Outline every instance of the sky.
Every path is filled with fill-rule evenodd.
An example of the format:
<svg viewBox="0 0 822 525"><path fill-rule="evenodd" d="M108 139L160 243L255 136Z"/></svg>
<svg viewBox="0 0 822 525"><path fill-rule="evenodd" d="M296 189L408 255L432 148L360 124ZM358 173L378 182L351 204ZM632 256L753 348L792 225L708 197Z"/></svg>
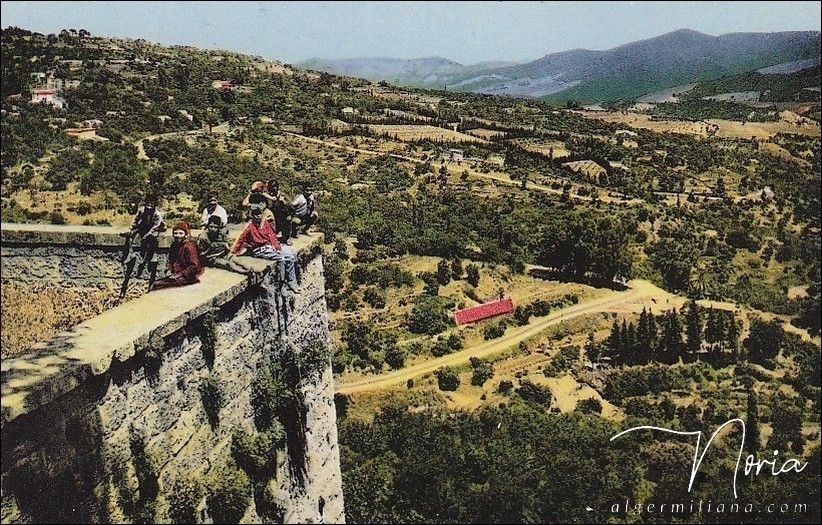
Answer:
<svg viewBox="0 0 822 525"><path fill-rule="evenodd" d="M490 60L530 61L554 52L580 48L600 50L686 28L713 35L735 32L758 32L820 30L821 2L355 2L33 2L4 0L0 5L2 27L15 26L46 34L72 28L85 29L97 36L140 38L166 45L188 45L208 49L223 49L293 63L312 58L328 59L373 57L410 58L441 56L467 65Z"/></svg>

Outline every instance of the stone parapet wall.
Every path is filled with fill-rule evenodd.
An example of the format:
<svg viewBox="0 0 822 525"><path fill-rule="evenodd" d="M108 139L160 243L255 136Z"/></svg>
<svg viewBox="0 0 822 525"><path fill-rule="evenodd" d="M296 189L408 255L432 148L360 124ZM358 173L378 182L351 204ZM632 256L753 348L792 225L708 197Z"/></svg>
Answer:
<svg viewBox="0 0 822 525"><path fill-rule="evenodd" d="M302 277L301 295L280 292L267 261L245 259L266 275L258 285L244 276L209 268L198 285L154 292L127 302L20 356L2 362L2 522L133 522L150 519L168 520L171 490L184 480L200 480L206 496L199 506L198 521L210 521L209 492L232 461L232 436L239 431L254 435L253 386L259 367L268 359L279 361L313 344L330 345L319 235L296 242ZM267 485L286 522L327 523L344 521L332 377L330 363L304 376L296 386L302 406L294 421L282 421L289 438ZM255 490L242 521L254 523L266 519ZM9 239L3 224L3 265L5 270L7 248L26 249L25 241ZM61 233L68 241L59 250L107 250L106 245L72 245L69 234ZM219 391L217 410L209 410L208 392ZM51 249L39 240L28 246Z"/></svg>

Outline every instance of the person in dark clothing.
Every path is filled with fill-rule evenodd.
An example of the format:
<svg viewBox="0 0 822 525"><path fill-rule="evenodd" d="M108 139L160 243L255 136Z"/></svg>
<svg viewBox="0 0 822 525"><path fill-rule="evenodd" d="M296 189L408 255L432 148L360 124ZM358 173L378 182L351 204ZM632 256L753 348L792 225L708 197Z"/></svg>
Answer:
<svg viewBox="0 0 822 525"><path fill-rule="evenodd" d="M190 229L186 221L180 221L174 226L172 233L174 240L170 246L168 258L168 276L155 283L154 290L172 287L183 286L199 282L199 277L205 272L200 259L198 247L190 235Z"/></svg>
<svg viewBox="0 0 822 525"><path fill-rule="evenodd" d="M197 242L201 259L205 265L227 270L247 275L255 275L255 269L241 262L230 252L230 248L227 240L227 236L220 217L216 216L211 216L208 220L206 230L199 235Z"/></svg>
<svg viewBox="0 0 822 525"><path fill-rule="evenodd" d="M149 268L149 272L151 276L155 275L158 263L156 255L156 251L158 244L158 236L160 232L164 230L164 226L162 214L157 207L159 200L159 196L155 195L151 195L146 200L144 205L139 208L132 224L130 232L132 242L138 235L140 240L140 248L141 260L137 270L137 278L139 278L148 263Z"/></svg>
<svg viewBox="0 0 822 525"><path fill-rule="evenodd" d="M280 192L278 180L274 179L270 179L267 185L268 191L265 195L268 207L273 214L275 221L275 228L280 237L281 242L287 243L289 239L291 227L289 221L290 207L286 197Z"/></svg>

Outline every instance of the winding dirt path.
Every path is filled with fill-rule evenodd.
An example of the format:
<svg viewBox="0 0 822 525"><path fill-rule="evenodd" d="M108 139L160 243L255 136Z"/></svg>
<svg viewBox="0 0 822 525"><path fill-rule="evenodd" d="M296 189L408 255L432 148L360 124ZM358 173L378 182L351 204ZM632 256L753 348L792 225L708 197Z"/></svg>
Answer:
<svg viewBox="0 0 822 525"><path fill-rule="evenodd" d="M621 292L609 291L604 296L559 310L545 317L535 319L527 325L509 329L504 336L442 357L431 359L410 367L378 375L361 378L349 383L337 383L336 392L342 394L351 394L383 388L404 383L408 380L434 371L442 367L460 365L468 362L471 357L485 358L538 334L549 327L577 317L604 312L614 307L630 302L665 295L665 292L648 281L635 280L628 283L629 289Z"/></svg>

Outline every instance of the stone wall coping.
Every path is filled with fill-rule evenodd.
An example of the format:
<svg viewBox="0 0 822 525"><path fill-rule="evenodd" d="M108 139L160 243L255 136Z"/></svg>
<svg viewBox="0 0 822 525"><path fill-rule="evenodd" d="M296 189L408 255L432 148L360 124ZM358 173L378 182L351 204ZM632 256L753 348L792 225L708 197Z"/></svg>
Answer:
<svg viewBox="0 0 822 525"><path fill-rule="evenodd" d="M124 241L120 234L129 231L129 227L93 226L36 224L13 223L3 222L0 226L0 242L4 245L50 245L71 246L122 247ZM172 242L171 230L169 227L165 232L161 233L158 238L160 248L167 248ZM243 228L245 224L229 224L228 229L230 239L236 237ZM192 235L196 237L202 230L192 228Z"/></svg>
<svg viewBox="0 0 822 525"><path fill-rule="evenodd" d="M246 276L215 268L207 268L199 283L187 286L154 291L121 304L58 335L49 341L36 344L22 355L3 360L0 366L0 425L33 411L75 388L89 378L107 372L114 361L123 362L149 347L152 341L171 334L212 309L227 303L244 292L251 284ZM125 229L94 226L67 226L2 223L2 244L53 244L97 246L113 246L111 239L123 240L118 234ZM301 259L317 252L324 239L321 232L295 238L293 246L283 246L284 250L293 252ZM259 272L268 273L275 267L275 262L241 256L242 261L251 265Z"/></svg>

